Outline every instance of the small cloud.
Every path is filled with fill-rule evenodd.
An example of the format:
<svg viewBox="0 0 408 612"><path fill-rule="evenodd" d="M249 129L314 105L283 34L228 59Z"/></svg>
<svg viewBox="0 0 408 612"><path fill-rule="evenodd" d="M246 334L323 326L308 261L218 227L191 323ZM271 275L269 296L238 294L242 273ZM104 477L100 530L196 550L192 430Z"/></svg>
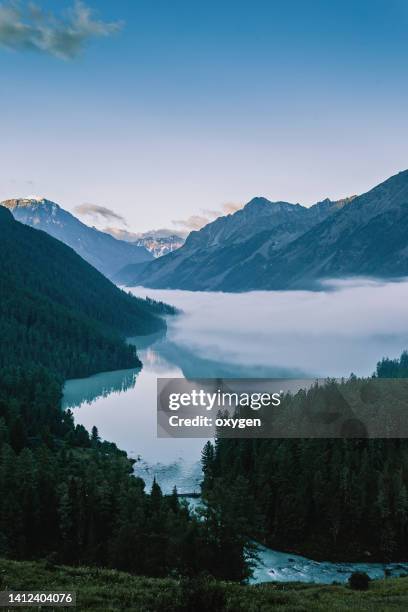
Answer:
<svg viewBox="0 0 408 612"><path fill-rule="evenodd" d="M175 225L186 229L190 231L195 230L199 230L209 222L209 218L203 216L197 215L193 215L184 220L176 220L172 221Z"/></svg>
<svg viewBox="0 0 408 612"><path fill-rule="evenodd" d="M74 211L79 215L83 217L88 217L92 219L92 221L97 223L102 221L112 221L119 222L127 227L126 219L122 216L114 211L106 207L93 204L85 203L75 207Z"/></svg>
<svg viewBox="0 0 408 612"><path fill-rule="evenodd" d="M214 210L202 209L200 215L193 215L184 220L173 220L173 224L191 231L200 229L217 218L228 214L232 214L242 208L244 204L228 202L222 205L221 210Z"/></svg>
<svg viewBox="0 0 408 612"><path fill-rule="evenodd" d="M101 21L95 17L93 11L79 0L77 0L62 18L44 11L33 3L11 2L0 5L0 44L9 49L19 51L34 51L46 53L65 60L70 60L80 55L89 40L93 38L109 36L119 31L122 26L119 22L110 23Z"/></svg>
<svg viewBox="0 0 408 612"><path fill-rule="evenodd" d="M239 203L229 202L230 203L225 203L222 208L223 208L224 214L232 214L243 208L243 204Z"/></svg>
<svg viewBox="0 0 408 612"><path fill-rule="evenodd" d="M102 227L102 231L109 234L118 239L130 242L134 242L138 240L142 237L141 233L132 232L125 229L112 226Z"/></svg>
<svg viewBox="0 0 408 612"><path fill-rule="evenodd" d="M222 211L207 209L202 209L201 212L208 220L211 220L216 218L222 215Z"/></svg>

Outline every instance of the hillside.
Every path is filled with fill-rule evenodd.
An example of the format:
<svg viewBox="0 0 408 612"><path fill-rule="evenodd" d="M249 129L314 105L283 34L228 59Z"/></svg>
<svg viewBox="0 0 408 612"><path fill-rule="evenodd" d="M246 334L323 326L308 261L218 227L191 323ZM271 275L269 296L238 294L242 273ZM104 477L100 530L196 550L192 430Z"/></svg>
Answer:
<svg viewBox="0 0 408 612"><path fill-rule="evenodd" d="M111 235L88 226L57 204L46 199L19 198L4 201L0 204L9 209L17 220L34 228L42 230L73 248L80 256L109 278L125 265L135 263L152 260L154 256L142 245L136 245L116 238Z"/></svg>
<svg viewBox="0 0 408 612"><path fill-rule="evenodd" d="M132 348L124 344L123 339L126 335L141 335L153 332L164 327L164 322L155 312L158 306L130 296L121 291L68 247L43 232L35 230L14 220L10 212L0 206L0 256L2 263L0 270L0 323L3 346L14 347L0 354L0 367L16 365L21 366L29 361L46 366L65 376L83 376L96 371L134 366L139 363Z"/></svg>
<svg viewBox="0 0 408 612"><path fill-rule="evenodd" d="M324 201L307 209L298 205L271 202L258 198L247 204L243 210L227 217L220 218L197 232L191 233L184 246L175 252L151 263L129 266L116 276L117 280L130 285L140 284L153 287L200 290L243 291L262 289L318 288L323 279L362 276L382 278L396 278L408 275L408 170L390 178L364 194L338 202Z"/></svg>
<svg viewBox="0 0 408 612"><path fill-rule="evenodd" d="M215 582L211 580L177 580L173 578L148 578L105 569L59 566L44 562L17 562L0 559L0 588L13 590L77 591L77 610L101 610L108 612L131 610L137 612L200 612L206 610L213 612L267 612L278 609L284 612L304 611L317 612L347 612L354 610L361 612L405 611L408 607L408 578L391 578L371 582L368 591L356 591L342 585L321 585L294 583L266 583L250 586L244 586L228 582Z"/></svg>

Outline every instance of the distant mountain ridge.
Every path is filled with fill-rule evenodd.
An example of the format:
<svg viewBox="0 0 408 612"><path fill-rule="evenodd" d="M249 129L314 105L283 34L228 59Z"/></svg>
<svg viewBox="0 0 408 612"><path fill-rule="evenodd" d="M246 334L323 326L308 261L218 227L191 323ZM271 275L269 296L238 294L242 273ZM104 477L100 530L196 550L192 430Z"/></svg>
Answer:
<svg viewBox="0 0 408 612"><path fill-rule="evenodd" d="M361 276L396 278L408 275L408 169L388 179L364 194L337 201L324 200L308 208L300 205L283 202L271 202L263 198L254 198L241 211L217 219L200 230L189 235L184 246L174 252L151 263L126 267L114 277L118 283L159 288L224 291L244 291L262 289L318 288L323 279Z"/></svg>
<svg viewBox="0 0 408 612"><path fill-rule="evenodd" d="M108 227L104 228L104 232L108 233L117 239L132 243L145 248L156 258L160 257L181 247L185 241L184 237L170 230L156 230L140 233L130 232L124 229L112 228Z"/></svg>
<svg viewBox="0 0 408 612"><path fill-rule="evenodd" d="M270 257L326 219L348 205L353 201L354 196L342 200L334 201L326 199L309 207L280 201L272 202L262 197L254 198L238 211L232 214L220 217L200 230L191 232L180 249L154 262L144 265L129 265L122 269L114 278L120 284L132 285L139 284L157 288L173 288L197 290L225 290L225 279L232 270L249 262L254 258L264 262ZM233 288L228 287L227 290L241 290L238 285Z"/></svg>
<svg viewBox="0 0 408 612"><path fill-rule="evenodd" d="M44 198L16 198L3 201L1 205L9 209L17 220L27 225L44 231L71 247L82 257L106 276L110 278L122 268L129 264L152 260L153 256L144 246L132 244L115 238L108 234L86 225L70 213L62 208L56 203Z"/></svg>
<svg viewBox="0 0 408 612"><path fill-rule="evenodd" d="M408 169L388 179L366 193L354 198L350 205L341 209L271 258L267 263L266 269L262 270L258 261L251 269L231 271L231 275L224 280L227 287L245 286L238 278L240 273L250 274L254 280L249 283L246 279L246 286L261 284L263 288L306 287L318 279L363 276L383 278L398 278L408 275Z"/></svg>

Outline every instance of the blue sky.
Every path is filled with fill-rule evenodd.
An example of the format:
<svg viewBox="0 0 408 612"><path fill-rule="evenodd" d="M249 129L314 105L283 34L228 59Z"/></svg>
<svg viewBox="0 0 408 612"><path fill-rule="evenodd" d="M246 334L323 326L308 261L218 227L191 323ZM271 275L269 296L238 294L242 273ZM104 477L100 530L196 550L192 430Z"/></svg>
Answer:
<svg viewBox="0 0 408 612"><path fill-rule="evenodd" d="M179 227L172 222L195 216L212 217L208 210L221 210L226 203L243 203L257 195L309 204L327 196L336 198L364 191L395 172L407 168L408 109L408 3L403 0L250 1L134 0L89 0L85 5L95 11L70 60L49 39L53 26L48 20L44 48L10 40L10 28L0 10L0 63L1 85L0 108L2 144L0 155L0 198L34 194L47 196L71 210L84 203L106 206L125 216L130 230L140 231L158 227ZM38 1L37 6L67 20L66 10L74 4L64 0ZM24 2L20 2L20 22L28 23ZM101 34L97 20L111 25Z"/></svg>

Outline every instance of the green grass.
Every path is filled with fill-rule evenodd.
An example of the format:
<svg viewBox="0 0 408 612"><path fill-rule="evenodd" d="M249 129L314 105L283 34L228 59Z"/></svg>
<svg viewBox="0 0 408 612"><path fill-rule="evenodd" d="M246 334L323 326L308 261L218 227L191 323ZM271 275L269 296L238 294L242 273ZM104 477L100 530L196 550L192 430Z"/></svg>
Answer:
<svg viewBox="0 0 408 612"><path fill-rule="evenodd" d="M0 559L0 590L42 590L48 591L73 590L77 592L77 610L101 610L105 612L131 610L139 612L267 612L274 610L289 612L320 612L355 611L362 612L376 610L383 612L397 610L408 611L408 578L391 578L371 582L369 590L365 592L352 591L348 586L328 585L309 585L297 583L265 583L261 585L247 586L209 580L191 582L173 579L158 579L134 576L118 571L93 568L58 566L43 562L19 562Z"/></svg>

